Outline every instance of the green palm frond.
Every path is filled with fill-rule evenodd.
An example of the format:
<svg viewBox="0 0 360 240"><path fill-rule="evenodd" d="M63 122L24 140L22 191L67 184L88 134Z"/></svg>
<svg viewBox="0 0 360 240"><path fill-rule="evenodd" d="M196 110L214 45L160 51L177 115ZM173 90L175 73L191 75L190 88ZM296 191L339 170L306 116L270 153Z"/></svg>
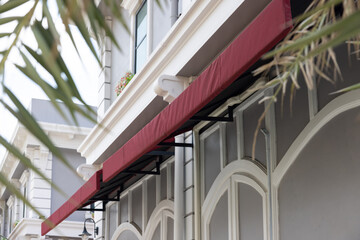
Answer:
<svg viewBox="0 0 360 240"><path fill-rule="evenodd" d="M56 147L31 114L9 88L4 80L5 66L9 64L13 64L17 70L23 74L31 81L38 85L50 100L55 108L68 123L79 123L76 116L82 115L96 124L96 114L91 106L86 103L80 94L68 67L70 63L64 61L61 50L60 28L64 28L77 52L77 44L73 36L74 31L79 32L86 45L101 67L101 62L98 53L97 45L100 45L101 36L108 36L115 46L120 47L116 41L111 29L105 21L105 17L99 9L94 0L58 0L51 2L51 12L49 0L10 0L0 2L0 25L13 24L15 28L10 31L0 31L0 38L8 40L8 45L1 49L0 56L0 87L1 91L0 104L12 115L36 138L70 169L74 171L67 159L61 154L60 150ZM58 191L63 194L62 190L52 184L50 180L34 166L28 158L18 149L4 138L0 136L0 145L4 146L6 150L18 159L23 165L32 170L50 184ZM111 10L113 16L121 22L126 30L130 32L122 17L118 0L106 0L106 4ZM0 174L0 182L27 204L36 212L40 214L11 184L5 176ZM25 31L31 34L36 41L36 46L29 45L20 38ZM22 7L26 4L29 8L22 16L11 15L18 7ZM8 58L13 52L19 53L22 61L13 63ZM44 79L39 72L39 67L47 73L50 79ZM71 116L67 118L64 109L60 107L59 102L63 103ZM82 103L84 107L77 105L75 101ZM58 13L54 14L54 5ZM89 33L96 33L95 38ZM61 24L57 23L57 19L61 20Z"/></svg>
<svg viewBox="0 0 360 240"><path fill-rule="evenodd" d="M309 89L312 89L316 78L321 78L331 82L338 77L341 77L341 72L333 48L345 42L349 43L349 49L352 49L351 53L359 55L360 23L360 5L359 1L345 0L317 0L312 3L304 14L295 19L294 28L290 34L273 50L266 54L263 58L272 59L268 64L262 66L254 71L254 75L267 74L274 69L277 76L266 85L280 84L283 94L285 94L286 85L290 82L298 89L300 84L297 81L299 74L303 75L306 84ZM341 14L335 11L337 6L341 6L342 10ZM333 77L327 74L332 67L334 71ZM353 86L346 89L348 90L357 88L359 86Z"/></svg>

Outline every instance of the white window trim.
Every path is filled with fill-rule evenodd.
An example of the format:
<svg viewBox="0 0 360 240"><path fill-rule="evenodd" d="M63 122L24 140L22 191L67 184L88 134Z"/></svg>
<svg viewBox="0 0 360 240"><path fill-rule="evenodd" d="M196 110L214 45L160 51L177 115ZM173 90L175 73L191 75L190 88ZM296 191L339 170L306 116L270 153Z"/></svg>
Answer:
<svg viewBox="0 0 360 240"><path fill-rule="evenodd" d="M136 74L137 74L142 71L143 68L139 69L141 70L137 69L136 68L136 30L137 32L136 23L137 25L136 18L139 11L143 6L146 1L147 6L146 21L147 25L146 36L146 46L147 50L146 55L146 61L143 67L145 66L147 61L148 61L153 49L152 48L153 25L153 1L155 0L138 0L133 2L137 2L131 10L130 15L131 13L131 34L132 38L130 46L130 68L134 74L136 69Z"/></svg>

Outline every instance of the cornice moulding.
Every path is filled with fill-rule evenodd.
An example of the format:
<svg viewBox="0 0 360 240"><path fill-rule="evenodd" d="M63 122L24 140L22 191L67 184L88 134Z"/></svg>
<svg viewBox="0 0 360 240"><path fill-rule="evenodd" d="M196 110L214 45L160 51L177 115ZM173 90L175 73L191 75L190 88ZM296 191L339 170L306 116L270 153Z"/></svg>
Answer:
<svg viewBox="0 0 360 240"><path fill-rule="evenodd" d="M215 32L244 1L202 1L198 0L193 2L189 10L182 15L152 53L144 67L133 79L122 94L116 98L105 114L103 118L99 121L99 125L95 126L78 148L78 152L87 159L87 163L91 164L97 161L106 150L116 139L131 123L151 101L157 96L152 90L153 84L162 74L175 75L191 58ZM104 126L108 129L115 130L116 134L104 130ZM125 7L132 1L123 1ZM208 31L210 25L214 26ZM178 54L183 50L182 54ZM151 91L147 89L151 87ZM189 46L192 49L188 50Z"/></svg>
<svg viewBox="0 0 360 240"><path fill-rule="evenodd" d="M130 14L133 14L137 8L141 3L143 1L139 0L123 0L121 4L121 6L130 12Z"/></svg>

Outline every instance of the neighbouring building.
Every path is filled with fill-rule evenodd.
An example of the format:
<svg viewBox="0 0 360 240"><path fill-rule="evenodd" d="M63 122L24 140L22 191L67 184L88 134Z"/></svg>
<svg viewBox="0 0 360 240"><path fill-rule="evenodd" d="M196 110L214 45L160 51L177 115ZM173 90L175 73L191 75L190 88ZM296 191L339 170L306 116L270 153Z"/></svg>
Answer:
<svg viewBox="0 0 360 240"><path fill-rule="evenodd" d="M35 118L64 156L69 162L73 169L70 169L62 163L62 161L52 154L39 140L35 138L20 124L18 124L11 140L12 144L14 145L30 159L32 164L45 174L46 177L65 192L70 197L85 181L76 174L76 168L85 164L85 159L75 150L85 138L90 131L94 124L85 118L78 116L78 121L79 125L72 124L63 119L54 107L51 102L46 100L32 99L29 111ZM9 188L2 185L0 187L0 234L7 239L16 240L42 239L40 229L43 219L48 217L60 206L68 199L65 196L58 192L47 182L38 175L30 168L22 163L7 151L0 166L1 172L27 199L43 215L40 216L21 200L14 195ZM82 232L86 212L76 212L68 217L56 230L52 231L47 235L46 239L80 239L78 235ZM64 108L64 106L60 104L60 107Z"/></svg>
<svg viewBox="0 0 360 240"><path fill-rule="evenodd" d="M265 63L260 57L277 45L291 29L291 19L304 11L311 1L297 0L182 0L170 0L158 7L155 0L123 0L120 5L124 18L131 30L130 36L111 16L101 1L99 7L104 13L122 48L118 50L107 37L103 40L102 53L104 66L99 79L99 95L98 114L101 125L95 127L78 148L88 165L89 171L96 172L72 197L55 211L49 218L56 226L78 209L94 210L96 223L100 230L95 239L118 240L216 240L220 239L245 240L356 239L360 239L360 204L360 189L358 185L360 178L360 90L335 95L330 93L357 82L360 71L360 63L353 55L348 57L346 46L335 48L344 79L333 84L323 80L316 83L313 90L308 90L299 76L300 87L292 103L288 96L269 108L257 134L254 159L252 159L254 136L260 118L268 102L258 102L265 97L273 95L275 87L259 88L260 80L252 75L253 70ZM116 85L129 69L136 75L118 97L115 93ZM41 234L46 236L52 228L43 222Z"/></svg>

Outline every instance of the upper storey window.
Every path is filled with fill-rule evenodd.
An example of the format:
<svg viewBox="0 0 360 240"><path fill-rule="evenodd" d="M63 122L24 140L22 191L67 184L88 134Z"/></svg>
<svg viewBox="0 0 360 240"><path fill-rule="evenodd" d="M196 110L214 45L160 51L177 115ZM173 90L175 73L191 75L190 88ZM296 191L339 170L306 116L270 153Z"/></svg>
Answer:
<svg viewBox="0 0 360 240"><path fill-rule="evenodd" d="M136 29L135 33L136 38L135 47L135 67L134 71L135 73L141 70L145 63L147 59L147 1L145 1L140 9L136 15Z"/></svg>

